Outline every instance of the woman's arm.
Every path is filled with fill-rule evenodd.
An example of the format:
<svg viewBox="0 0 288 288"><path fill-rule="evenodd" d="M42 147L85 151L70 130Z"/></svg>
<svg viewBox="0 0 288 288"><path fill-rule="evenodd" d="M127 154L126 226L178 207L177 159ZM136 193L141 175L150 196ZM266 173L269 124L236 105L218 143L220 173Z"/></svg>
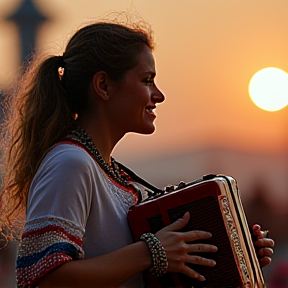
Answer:
<svg viewBox="0 0 288 288"><path fill-rule="evenodd" d="M39 288L53 288L96 287L118 287L120 284L134 275L150 267L151 265L151 258L149 249L145 242L140 241L105 255L83 260L69 261L53 271L38 282ZM202 231L192 231L183 233L177 231L182 228L188 223L190 216L187 212L183 217L156 233L157 238L159 239L165 249L168 261L168 272L179 272L202 281L206 279L195 271L186 266L186 263L191 263L208 266L214 266L216 263L212 260L197 256L193 256L193 252L217 252L216 246L205 244L187 244L188 242L211 237L210 233Z"/></svg>
<svg viewBox="0 0 288 288"><path fill-rule="evenodd" d="M140 241L105 255L82 260L69 261L53 271L38 282L38 288L58 288L70 287L68 288L79 287L92 288L99 287L118 287L121 283L143 270L149 268L151 264L150 253L145 242Z"/></svg>

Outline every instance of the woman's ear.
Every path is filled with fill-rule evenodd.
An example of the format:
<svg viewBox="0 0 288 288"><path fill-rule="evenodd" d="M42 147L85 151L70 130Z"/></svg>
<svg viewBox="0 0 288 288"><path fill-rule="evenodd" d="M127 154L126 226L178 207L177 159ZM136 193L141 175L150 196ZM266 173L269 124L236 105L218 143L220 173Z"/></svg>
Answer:
<svg viewBox="0 0 288 288"><path fill-rule="evenodd" d="M93 82L93 84L94 92L98 95L105 101L106 101L109 99L108 92L108 77L107 73L103 71L100 71L94 74L92 82Z"/></svg>

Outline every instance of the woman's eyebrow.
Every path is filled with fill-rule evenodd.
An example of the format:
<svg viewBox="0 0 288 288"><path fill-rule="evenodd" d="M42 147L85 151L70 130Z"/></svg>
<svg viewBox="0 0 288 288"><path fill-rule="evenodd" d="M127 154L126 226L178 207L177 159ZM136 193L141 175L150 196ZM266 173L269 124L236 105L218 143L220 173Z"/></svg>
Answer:
<svg viewBox="0 0 288 288"><path fill-rule="evenodd" d="M144 75L142 76L147 75L152 75L150 76L154 77L156 76L156 72L154 71L146 71L140 74Z"/></svg>

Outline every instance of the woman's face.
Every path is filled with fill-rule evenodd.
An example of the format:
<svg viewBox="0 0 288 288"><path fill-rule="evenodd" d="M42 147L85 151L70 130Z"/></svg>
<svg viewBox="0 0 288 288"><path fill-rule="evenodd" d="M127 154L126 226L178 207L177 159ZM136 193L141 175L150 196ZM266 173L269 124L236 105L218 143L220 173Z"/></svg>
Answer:
<svg viewBox="0 0 288 288"><path fill-rule="evenodd" d="M126 72L123 80L113 86L113 96L110 100L110 114L114 121L116 129L120 129L123 133L132 132L147 134L153 133L155 129L154 125L154 121L156 117L155 112L156 104L164 101L164 96L155 84L154 79L156 75L154 59L151 50L148 46L144 45L144 49L140 55L138 64L133 68Z"/></svg>

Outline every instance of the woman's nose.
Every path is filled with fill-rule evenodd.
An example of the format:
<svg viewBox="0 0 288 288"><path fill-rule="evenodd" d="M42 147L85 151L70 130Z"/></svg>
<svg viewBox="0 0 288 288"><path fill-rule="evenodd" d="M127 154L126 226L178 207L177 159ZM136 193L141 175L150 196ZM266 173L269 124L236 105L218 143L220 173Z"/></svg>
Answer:
<svg viewBox="0 0 288 288"><path fill-rule="evenodd" d="M152 101L156 103L160 103L164 101L165 99L165 97L163 93L156 87L155 86L156 90L152 95Z"/></svg>

